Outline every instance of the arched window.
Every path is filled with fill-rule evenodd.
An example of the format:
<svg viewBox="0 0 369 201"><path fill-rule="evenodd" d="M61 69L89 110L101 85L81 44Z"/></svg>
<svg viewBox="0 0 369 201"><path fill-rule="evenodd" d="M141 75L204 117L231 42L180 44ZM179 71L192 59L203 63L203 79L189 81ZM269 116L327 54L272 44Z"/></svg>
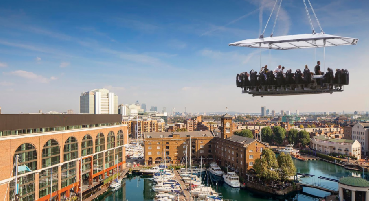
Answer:
<svg viewBox="0 0 369 201"><path fill-rule="evenodd" d="M105 150L105 138L103 133L99 133L96 138L95 143L95 153L97 153Z"/></svg>
<svg viewBox="0 0 369 201"><path fill-rule="evenodd" d="M103 164L104 156L103 158L103 153L98 153L104 150L105 150L105 138L103 133L99 133L96 138L95 143L95 153L97 153L99 154L95 154L93 158L94 170L94 174L95 174L103 170L104 169Z"/></svg>
<svg viewBox="0 0 369 201"><path fill-rule="evenodd" d="M52 178L53 185L52 188L52 192L54 192L58 190L58 166L51 168L44 170L43 169L39 175L39 197L41 198L50 194L51 178ZM59 144L56 140L52 139L51 139L47 141L43 147L42 152L42 168L45 168L60 163L60 149Z"/></svg>
<svg viewBox="0 0 369 201"><path fill-rule="evenodd" d="M124 135L122 130L119 130L117 134L117 146L121 146L124 145Z"/></svg>
<svg viewBox="0 0 369 201"><path fill-rule="evenodd" d="M110 131L107 137L107 149L114 148L115 146L115 139L114 132Z"/></svg>
<svg viewBox="0 0 369 201"><path fill-rule="evenodd" d="M83 138L81 144L81 156L85 156L93 154L93 141L92 137L88 134L86 134ZM89 157L82 160L82 169L83 173L87 172L91 170L91 158Z"/></svg>
<svg viewBox="0 0 369 201"><path fill-rule="evenodd" d="M33 171L37 169L37 153L36 149L32 144L28 143L24 143L17 148L13 157L13 163L16 159L16 155L20 156L19 157L18 162L18 182L17 180L18 186L19 200L27 201L31 201L35 200L35 174L29 174L26 176L20 176L27 172L26 170L27 168ZM15 179L10 183L9 194L9 200L13 200L15 193ZM14 167L13 176L16 171Z"/></svg>
<svg viewBox="0 0 369 201"><path fill-rule="evenodd" d="M93 154L93 142L92 137L88 134L84 136L81 143L81 156L86 156L92 154Z"/></svg>
<svg viewBox="0 0 369 201"><path fill-rule="evenodd" d="M61 182L62 188L63 188L76 182L76 161L71 161L73 162L65 163L63 164L61 170L62 181ZM66 141L64 145L64 162L65 162L78 158L78 143L75 137L69 137Z"/></svg>

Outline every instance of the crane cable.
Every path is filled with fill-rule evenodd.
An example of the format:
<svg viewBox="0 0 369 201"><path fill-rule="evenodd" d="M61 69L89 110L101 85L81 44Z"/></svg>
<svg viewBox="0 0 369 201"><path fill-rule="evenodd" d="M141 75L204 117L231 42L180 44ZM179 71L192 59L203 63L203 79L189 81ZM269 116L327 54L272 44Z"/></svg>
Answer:
<svg viewBox="0 0 369 201"><path fill-rule="evenodd" d="M271 38L273 35L276 24L279 14L279 13L281 6L283 0L281 0L279 6L276 16L273 27L272 32L270 36Z"/></svg>
<svg viewBox="0 0 369 201"><path fill-rule="evenodd" d="M312 29L313 34L315 34L316 33L311 19L310 16L307 5L306 4L305 0L303 0L303 4L304 2L306 12L309 19L310 24Z"/></svg>
<svg viewBox="0 0 369 201"><path fill-rule="evenodd" d="M276 5L278 1L279 0L276 0L273 7L272 11L266 24L262 34L260 37L261 38L262 38L264 34L269 22L274 11Z"/></svg>
<svg viewBox="0 0 369 201"><path fill-rule="evenodd" d="M313 13L315 17L319 27L321 31L321 33L325 33L324 32L318 19L318 17L317 17L312 5L310 1L311 0L308 0L310 6Z"/></svg>

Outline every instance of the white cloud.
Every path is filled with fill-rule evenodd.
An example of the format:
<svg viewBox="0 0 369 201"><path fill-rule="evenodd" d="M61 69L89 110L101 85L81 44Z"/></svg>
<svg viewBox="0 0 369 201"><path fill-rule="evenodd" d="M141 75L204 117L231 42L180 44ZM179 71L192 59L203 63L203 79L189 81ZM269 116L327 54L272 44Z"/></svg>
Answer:
<svg viewBox="0 0 369 201"><path fill-rule="evenodd" d="M0 86L10 86L15 85L13 83L5 81L1 81L3 82L0 82Z"/></svg>
<svg viewBox="0 0 369 201"><path fill-rule="evenodd" d="M70 63L68 62L62 62L60 65L61 68L64 68L70 65Z"/></svg>
<svg viewBox="0 0 369 201"><path fill-rule="evenodd" d="M9 66L5 63L0 63L0 68L2 67L6 67Z"/></svg>
<svg viewBox="0 0 369 201"><path fill-rule="evenodd" d="M40 57L36 57L36 61L41 61L41 58Z"/></svg>
<svg viewBox="0 0 369 201"><path fill-rule="evenodd" d="M11 75L23 78L34 81L41 83L49 83L51 79L52 80L54 80L57 78L53 76L50 78L46 78L41 75L38 75L32 72L25 71L21 70L16 70L18 71L7 72L3 72L4 75Z"/></svg>

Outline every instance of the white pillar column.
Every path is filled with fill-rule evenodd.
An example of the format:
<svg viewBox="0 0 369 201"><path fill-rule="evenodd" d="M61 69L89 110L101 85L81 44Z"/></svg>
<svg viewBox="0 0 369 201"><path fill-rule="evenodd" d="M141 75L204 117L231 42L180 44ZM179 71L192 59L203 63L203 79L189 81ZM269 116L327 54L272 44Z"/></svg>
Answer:
<svg viewBox="0 0 369 201"><path fill-rule="evenodd" d="M340 201L343 201L343 188L341 187L339 187L339 197Z"/></svg>
<svg viewBox="0 0 369 201"><path fill-rule="evenodd" d="M351 199L351 201L355 201L355 192L357 191L351 190L351 196L352 194Z"/></svg>

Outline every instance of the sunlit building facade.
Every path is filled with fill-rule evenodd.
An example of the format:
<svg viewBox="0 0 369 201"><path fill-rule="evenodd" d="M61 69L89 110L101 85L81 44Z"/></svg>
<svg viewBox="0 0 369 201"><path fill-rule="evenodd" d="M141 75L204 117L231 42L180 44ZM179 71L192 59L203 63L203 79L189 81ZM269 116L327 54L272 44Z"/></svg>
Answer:
<svg viewBox="0 0 369 201"><path fill-rule="evenodd" d="M0 115L0 150L2 154L0 158L0 198L6 198L3 200L13 200L15 195L15 174L16 176L15 161L17 155L18 157L18 169L17 182L19 186L18 194L20 199L26 201L41 200L49 200L51 194L54 200L59 200L63 197L69 197L72 192L79 193L81 184L82 183L84 193L90 188L99 184L112 177L116 172L116 167L120 172L125 166L125 151L123 145L128 142L127 135L127 125L121 124L121 115L64 114L60 115L32 114L18 114L14 115Z"/></svg>

